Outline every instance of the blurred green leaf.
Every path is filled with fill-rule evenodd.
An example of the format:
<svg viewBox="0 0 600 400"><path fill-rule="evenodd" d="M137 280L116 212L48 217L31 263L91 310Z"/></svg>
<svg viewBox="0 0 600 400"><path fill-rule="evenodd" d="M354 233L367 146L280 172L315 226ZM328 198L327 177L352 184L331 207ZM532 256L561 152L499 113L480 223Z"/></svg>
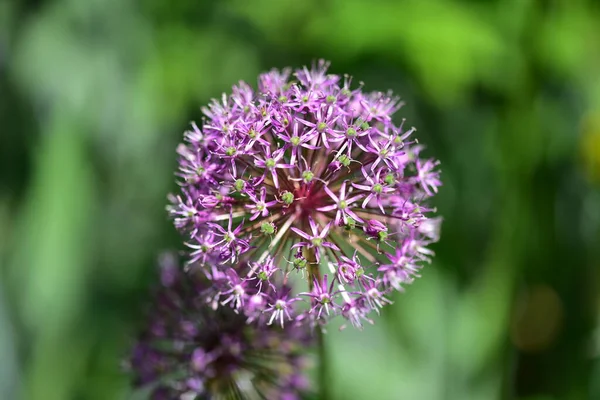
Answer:
<svg viewBox="0 0 600 400"><path fill-rule="evenodd" d="M33 335L30 364L32 368L26 379L27 398L64 399L69 397L69 389L77 381L73 373L80 368L85 359L85 340L79 335L72 336L80 314L83 310L89 251L93 238L93 225L95 210L93 177L85 155L83 139L78 133L78 123L71 118L58 116L51 124L43 141L28 203L22 217L18 231L19 238L15 257L10 267L21 289L22 319ZM61 359L74 370L55 368L57 359Z"/></svg>
<svg viewBox="0 0 600 400"><path fill-rule="evenodd" d="M333 46L338 54L344 57L357 57L360 53L368 51L377 51L385 53L386 49L394 49L385 55L391 58L402 59L409 63L429 94L438 100L446 102L456 100L463 92L464 87L471 83L501 60L507 51L497 31L481 19L481 15L460 6L456 3L440 1L358 2L349 1L339 2L334 1L326 9L314 14L307 30L307 38L319 46Z"/></svg>
<svg viewBox="0 0 600 400"><path fill-rule="evenodd" d="M14 335L15 331L14 327L9 319L7 303L5 299L5 294L2 286L0 284L0 354L2 354L2 360L0 363L0 397L8 399L15 397L19 382L17 355L15 351L16 347L16 343Z"/></svg>
<svg viewBox="0 0 600 400"><path fill-rule="evenodd" d="M395 325L386 331L382 319L377 319L376 325L367 327L363 332L350 329L342 332L332 332L327 338L332 352L333 371L341 371L336 375L334 392L337 398L369 398L376 387L377 398L389 400L401 398L430 399L463 398L487 400L497 398L500 381L499 373L481 374L485 367L482 358L489 362L490 352L496 351L503 338L502 333L503 322L500 318L495 325L486 326L483 317L489 313L506 313L506 293L490 292L487 287L476 292L491 298L480 303L470 295L460 297L449 278L436 271L435 267L429 267L424 277L416 282L403 294L396 297L394 307L390 310L394 316Z"/></svg>

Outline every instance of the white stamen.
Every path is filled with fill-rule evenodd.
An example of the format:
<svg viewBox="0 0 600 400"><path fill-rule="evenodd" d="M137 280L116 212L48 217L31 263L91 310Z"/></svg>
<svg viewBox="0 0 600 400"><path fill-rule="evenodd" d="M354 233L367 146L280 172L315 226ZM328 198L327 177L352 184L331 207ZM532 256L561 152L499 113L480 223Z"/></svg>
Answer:
<svg viewBox="0 0 600 400"><path fill-rule="evenodd" d="M344 301L349 303L351 300L343 284L339 283L338 285L338 289L339 289L344 299ZM336 274L336 270L333 264L334 263L328 262L328 266L331 273L335 275Z"/></svg>
<svg viewBox="0 0 600 400"><path fill-rule="evenodd" d="M211 220L216 221L228 220L230 217L231 215L231 219L245 216L247 213L243 211L240 211L240 212L229 214L223 214L216 216Z"/></svg>

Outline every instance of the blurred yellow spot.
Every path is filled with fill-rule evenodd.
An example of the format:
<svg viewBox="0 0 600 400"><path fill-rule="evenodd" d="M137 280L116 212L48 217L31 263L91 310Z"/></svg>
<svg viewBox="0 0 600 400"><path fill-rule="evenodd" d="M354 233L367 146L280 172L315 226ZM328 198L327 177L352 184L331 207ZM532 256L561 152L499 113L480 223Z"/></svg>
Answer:
<svg viewBox="0 0 600 400"><path fill-rule="evenodd" d="M586 174L589 180L596 183L600 183L600 112L589 115L584 121L582 127L582 134L580 144L580 151Z"/></svg>
<svg viewBox="0 0 600 400"><path fill-rule="evenodd" d="M554 289L546 285L536 285L527 289L526 291L517 302L517 306L513 314L510 329L510 333L513 344L519 349L525 352L540 352L551 346L554 342L561 329L563 320L563 308L561 300Z"/></svg>

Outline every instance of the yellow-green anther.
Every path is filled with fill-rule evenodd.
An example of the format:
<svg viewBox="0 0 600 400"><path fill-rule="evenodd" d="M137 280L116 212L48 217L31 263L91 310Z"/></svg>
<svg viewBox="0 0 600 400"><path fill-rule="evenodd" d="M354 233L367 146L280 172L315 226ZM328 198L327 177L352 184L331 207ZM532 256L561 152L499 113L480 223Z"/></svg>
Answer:
<svg viewBox="0 0 600 400"><path fill-rule="evenodd" d="M385 176L384 181L387 185L391 186L395 184L395 179L394 175L390 173Z"/></svg>
<svg viewBox="0 0 600 400"><path fill-rule="evenodd" d="M283 202L287 205L288 205L292 204L294 200L294 194L288 191L285 191L282 195L281 197Z"/></svg>
<svg viewBox="0 0 600 400"><path fill-rule="evenodd" d="M268 235L272 235L274 234L276 229L275 225L271 222L265 222L261 224L261 229L260 227L261 233Z"/></svg>
<svg viewBox="0 0 600 400"><path fill-rule="evenodd" d="M343 166L347 167L350 165L351 161L351 159L347 156L345 155L341 155L338 159L338 160Z"/></svg>
<svg viewBox="0 0 600 400"><path fill-rule="evenodd" d="M312 181L314 177L314 173L310 171L304 171L302 175L303 180L307 183L311 182Z"/></svg>
<svg viewBox="0 0 600 400"><path fill-rule="evenodd" d="M295 258L293 263L296 268L301 269L305 268L307 264L307 260L303 258Z"/></svg>
<svg viewBox="0 0 600 400"><path fill-rule="evenodd" d="M240 192L245 188L246 182L241 179L237 179L234 184L236 191Z"/></svg>
<svg viewBox="0 0 600 400"><path fill-rule="evenodd" d="M347 220L344 226L345 231L346 230L350 230L354 229L356 225L356 221L352 218L351 217L347 217Z"/></svg>

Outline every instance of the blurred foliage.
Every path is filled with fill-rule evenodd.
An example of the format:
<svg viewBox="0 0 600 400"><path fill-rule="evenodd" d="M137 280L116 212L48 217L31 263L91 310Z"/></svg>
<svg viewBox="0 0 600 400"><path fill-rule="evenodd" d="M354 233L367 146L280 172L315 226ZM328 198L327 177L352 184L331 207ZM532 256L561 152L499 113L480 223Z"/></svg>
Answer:
<svg viewBox="0 0 600 400"><path fill-rule="evenodd" d="M333 72L348 73L372 90L394 89L408 103L400 113L418 128L419 139L428 145L428 154L442 160L444 187L435 203L445 220L435 262L423 271L423 276L365 332L331 330L328 335L331 393L338 399L600 399L600 352L598 278L600 249L600 10L596 2L581 0L375 0L257 0L181 1L151 0L63 0L0 1L0 10L0 359L0 399L130 399L133 395L119 364L141 319L148 290L155 278L152 260L160 249L182 247L164 213L165 195L174 187L175 147L189 120L201 118L199 107L241 79L254 83L258 72L275 67L304 65L321 56L332 61Z"/></svg>

